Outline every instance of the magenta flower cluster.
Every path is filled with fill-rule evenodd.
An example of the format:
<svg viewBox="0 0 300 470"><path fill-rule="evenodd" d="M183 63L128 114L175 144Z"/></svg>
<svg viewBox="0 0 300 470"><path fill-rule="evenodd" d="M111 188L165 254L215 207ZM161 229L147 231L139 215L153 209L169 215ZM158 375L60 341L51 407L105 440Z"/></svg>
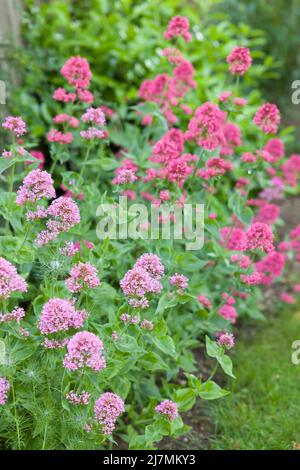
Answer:
<svg viewBox="0 0 300 470"><path fill-rule="evenodd" d="M10 388L10 385L7 379L3 377L0 377L0 405L4 405L6 402L8 397L8 393Z"/></svg>
<svg viewBox="0 0 300 470"><path fill-rule="evenodd" d="M76 310L74 303L66 299L54 298L48 301L43 307L39 321L39 329L43 335L47 335L63 331L65 332L72 328L77 329L82 326L87 316L87 312L84 310Z"/></svg>
<svg viewBox="0 0 300 470"><path fill-rule="evenodd" d="M158 404L155 408L156 412L160 414L165 415L168 419L172 421L173 420L178 416L178 407L176 403L170 400L165 400Z"/></svg>
<svg viewBox="0 0 300 470"><path fill-rule="evenodd" d="M8 299L13 292L27 292L27 284L25 280L18 274L16 269L10 262L6 260L2 257L0 257L0 299Z"/></svg>
<svg viewBox="0 0 300 470"><path fill-rule="evenodd" d="M131 300L139 301L137 302L139 303L131 302L131 306L138 306L145 309L149 304L145 294L154 293L159 293L162 289L162 284L159 282L164 272L164 268L159 257L150 253L148 253L141 256L136 262L133 268L127 272L120 282L120 285L125 295Z"/></svg>
<svg viewBox="0 0 300 470"><path fill-rule="evenodd" d="M65 368L74 371L85 367L93 370L97 372L106 367L106 362L103 353L103 344L99 337L94 334L87 331L83 331L75 334L68 343L67 348L67 353L64 358L63 364Z"/></svg>
<svg viewBox="0 0 300 470"><path fill-rule="evenodd" d="M96 268L89 263L84 263L80 262L73 267L70 273L70 278L66 279L65 283L70 292L76 293L85 288L95 288L100 285L100 281L98 277Z"/></svg>
<svg viewBox="0 0 300 470"><path fill-rule="evenodd" d="M110 392L106 392L101 395L96 401L94 407L94 412L96 421L101 425L101 428L104 435L111 435L115 428L115 424L117 419L125 410L124 402L119 396L115 394Z"/></svg>
<svg viewBox="0 0 300 470"><path fill-rule="evenodd" d="M24 179L22 184L17 193L16 202L19 205L23 205L28 202L34 203L43 198L52 199L56 197L53 180L51 176L48 172L37 169L30 172Z"/></svg>

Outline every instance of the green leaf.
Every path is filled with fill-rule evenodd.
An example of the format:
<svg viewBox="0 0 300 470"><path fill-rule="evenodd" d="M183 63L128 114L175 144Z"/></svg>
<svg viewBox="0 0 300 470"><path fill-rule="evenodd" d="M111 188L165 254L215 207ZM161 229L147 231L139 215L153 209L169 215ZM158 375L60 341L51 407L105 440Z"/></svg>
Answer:
<svg viewBox="0 0 300 470"><path fill-rule="evenodd" d="M203 383L197 387L199 396L204 399L207 400L212 400L221 398L229 394L230 392L222 388L212 380L206 381L208 382Z"/></svg>
<svg viewBox="0 0 300 470"><path fill-rule="evenodd" d="M173 400L178 404L180 411L187 411L191 409L194 405L196 400L196 393L194 389L192 388L184 388L176 391L173 395Z"/></svg>
<svg viewBox="0 0 300 470"><path fill-rule="evenodd" d="M159 338L154 336L153 338L153 342L156 346L159 349L164 353L176 359L178 355L177 354L174 343L171 337L166 335L163 336Z"/></svg>
<svg viewBox="0 0 300 470"><path fill-rule="evenodd" d="M211 340L207 335L206 337L206 349L208 356L209 356L216 359L226 374L232 377L232 378L236 378L235 377L232 371L232 362L229 356L226 356L224 350L220 347L218 345L215 341Z"/></svg>

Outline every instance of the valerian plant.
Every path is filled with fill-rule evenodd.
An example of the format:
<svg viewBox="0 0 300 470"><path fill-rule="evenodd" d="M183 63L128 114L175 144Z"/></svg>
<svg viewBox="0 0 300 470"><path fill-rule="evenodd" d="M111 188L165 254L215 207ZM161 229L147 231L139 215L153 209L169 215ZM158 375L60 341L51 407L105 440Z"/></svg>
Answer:
<svg viewBox="0 0 300 470"><path fill-rule="evenodd" d="M60 70L66 87L53 90L53 98L61 108L47 134L51 164L39 149L32 149L26 124L21 117L7 116L2 124L8 138L1 159L1 243L0 276L1 322L0 434L3 447L17 449L100 449L120 445L135 449L153 449L164 436L177 437L190 429L184 422L184 413L196 405L197 400L215 400L230 393L220 385L223 373L235 380L234 372L228 352L235 344L234 326L244 314L256 319L263 318L261 310L262 286L275 282L282 283L281 301L291 303L300 286L284 276L284 269L291 258L300 256L299 225L283 241L279 241L277 227L281 225L279 201L287 191L295 190L300 169L300 155L285 158L284 135L277 137L281 114L275 104L263 103L255 110L243 95L242 81L253 61L250 49L236 45L227 57L230 85L215 97L210 89L211 101L199 102L195 97L195 71L185 52L193 38L187 17L172 17L162 39L167 43L161 54L167 71L151 77L141 84L136 102L124 106L122 113L96 101L89 88L93 76L88 61L79 55L69 58ZM166 202L174 207L167 219L159 213L160 229L153 240L149 234L148 221L140 227L140 236L135 239L109 236L113 219L107 223L107 235L99 239L99 205L106 204L116 207L121 196L149 207L162 208ZM163 228L167 223L176 224L176 207L205 204L203 247L188 251L185 238L164 237ZM200 349L206 356L212 372L207 373L197 353ZM130 224L134 218L129 211L122 223ZM201 214L195 210L191 221L196 224Z"/></svg>

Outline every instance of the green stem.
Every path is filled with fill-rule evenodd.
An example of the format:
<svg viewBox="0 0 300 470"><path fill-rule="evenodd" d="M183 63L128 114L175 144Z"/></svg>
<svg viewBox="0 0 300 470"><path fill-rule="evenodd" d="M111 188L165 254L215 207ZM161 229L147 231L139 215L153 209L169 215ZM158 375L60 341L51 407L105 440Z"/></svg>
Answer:
<svg viewBox="0 0 300 470"><path fill-rule="evenodd" d="M26 229L24 237L22 242L17 252L17 256L18 255L25 243L27 239L29 232L30 226L28 225Z"/></svg>
<svg viewBox="0 0 300 470"><path fill-rule="evenodd" d="M85 166L86 163L88 159L91 147L89 146L91 145L88 145L86 154L83 162L82 165L79 176L82 177L83 177Z"/></svg>
<svg viewBox="0 0 300 470"><path fill-rule="evenodd" d="M50 174L53 174L57 163L57 159L54 159L50 168Z"/></svg>
<svg viewBox="0 0 300 470"><path fill-rule="evenodd" d="M20 431L18 418L16 404L16 400L14 386L13 381L11 381L11 387L13 398L14 412L14 416L16 427L17 436L18 440L18 448L20 451L21 447L21 444Z"/></svg>
<svg viewBox="0 0 300 470"><path fill-rule="evenodd" d="M46 423L44 433L43 441L42 450L45 450L46 440L48 425L48 423Z"/></svg>
<svg viewBox="0 0 300 470"><path fill-rule="evenodd" d="M11 194L13 190L14 178L15 169L15 165L14 163L11 167L10 171L9 186L9 194Z"/></svg>
<svg viewBox="0 0 300 470"><path fill-rule="evenodd" d="M208 380L208 381L212 379L216 373L219 365L217 361L213 369L211 374L207 380Z"/></svg>

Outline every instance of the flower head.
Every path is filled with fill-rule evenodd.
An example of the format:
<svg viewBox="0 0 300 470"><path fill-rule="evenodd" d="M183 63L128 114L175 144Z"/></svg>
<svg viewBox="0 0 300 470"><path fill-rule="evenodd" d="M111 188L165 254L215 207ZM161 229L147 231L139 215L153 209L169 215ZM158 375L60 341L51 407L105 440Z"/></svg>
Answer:
<svg viewBox="0 0 300 470"><path fill-rule="evenodd" d="M91 123L95 124L99 126L104 126L105 122L105 116L103 110L100 108L95 108L91 107L86 110L84 114L82 115L81 120L86 123Z"/></svg>
<svg viewBox="0 0 300 470"><path fill-rule="evenodd" d="M98 372L107 366L103 354L103 344L99 337L94 334L87 331L83 331L75 334L68 343L67 348L68 351L64 358L63 364L65 368L71 370L77 370L86 367Z"/></svg>
<svg viewBox="0 0 300 470"><path fill-rule="evenodd" d="M8 299L12 293L16 291L21 292L27 292L27 284L25 280L18 274L16 268L9 262L2 257L0 257L0 299Z"/></svg>
<svg viewBox="0 0 300 470"><path fill-rule="evenodd" d="M53 184L54 184L53 180L51 176L48 172L37 169L31 171L24 179L22 184L17 193L16 200L17 205L22 205L27 202L31 202L33 203L43 198L51 199L56 197L55 190Z"/></svg>
<svg viewBox="0 0 300 470"><path fill-rule="evenodd" d="M158 256L151 253L146 253L139 257L134 266L136 268L140 268L144 269L147 273L155 279L160 279L164 274L164 267L159 257Z"/></svg>
<svg viewBox="0 0 300 470"><path fill-rule="evenodd" d="M81 290L86 287L91 288L95 288L100 285L100 281L98 277L96 268L89 263L84 263L80 262L74 266L71 271L70 276L65 282L68 289L73 293L79 292Z"/></svg>
<svg viewBox="0 0 300 470"><path fill-rule="evenodd" d="M224 127L226 116L226 112L221 111L218 106L210 102L206 102L197 109L194 116L190 121L188 126L188 130L185 134L186 140L196 140L197 144L207 150L212 151L217 147L222 145L225 143L224 132Z"/></svg>
<svg viewBox="0 0 300 470"><path fill-rule="evenodd" d="M281 120L280 113L278 107L274 104L266 103L260 107L256 113L253 120L254 122L265 134L276 133Z"/></svg>
<svg viewBox="0 0 300 470"><path fill-rule="evenodd" d="M10 385L7 379L3 377L0 377L0 405L4 405L6 403L8 395L8 392L10 388Z"/></svg>
<svg viewBox="0 0 300 470"><path fill-rule="evenodd" d="M169 21L167 30L164 34L165 39L169 40L176 37L183 37L186 42L190 42L192 37L190 32L189 31L189 21L186 17L180 16L175 16Z"/></svg>
<svg viewBox="0 0 300 470"><path fill-rule="evenodd" d="M22 118L18 117L9 116L5 118L3 124L2 122L2 127L7 130L13 133L16 137L20 137L26 133L26 125Z"/></svg>
<svg viewBox="0 0 300 470"><path fill-rule="evenodd" d="M61 73L64 78L66 78L70 85L74 86L76 88L88 88L89 86L92 75L90 69L88 61L84 58L78 56L76 57L70 57L61 69Z"/></svg>
<svg viewBox="0 0 300 470"><path fill-rule="evenodd" d="M230 70L233 75L240 75L240 76L244 75L247 70L248 70L252 63L252 60L249 49L244 47L237 47L239 46L235 47L227 58L227 62L230 66Z"/></svg>
<svg viewBox="0 0 300 470"><path fill-rule="evenodd" d="M270 226L264 223L260 222L256 222L251 224L245 235L246 237L246 249L249 250L259 249L267 253L274 251L273 238L273 234Z"/></svg>
<svg viewBox="0 0 300 470"><path fill-rule="evenodd" d="M217 343L219 346L223 346L227 349L231 349L234 345L235 343L235 339L233 334L225 332L226 333L222 332L221 333L217 335Z"/></svg>
<svg viewBox="0 0 300 470"><path fill-rule="evenodd" d="M189 281L187 277L181 274L175 273L174 275L170 277L169 281L171 285L175 286L177 289L181 291L186 289L188 286L188 281Z"/></svg>
<svg viewBox="0 0 300 470"><path fill-rule="evenodd" d="M102 431L104 435L111 435L115 428L115 424L117 419L125 410L124 401L117 395L110 392L106 392L99 397L96 401L94 407L94 412L96 421L101 425Z"/></svg>
<svg viewBox="0 0 300 470"><path fill-rule="evenodd" d="M42 334L46 335L63 331L67 331L71 328L78 329L83 325L84 321L87 316L87 312L85 310L79 311L75 309L74 302L70 302L69 300L57 298L53 298L48 301L43 307L39 321L39 328Z"/></svg>
<svg viewBox="0 0 300 470"><path fill-rule="evenodd" d="M173 420L178 416L178 407L176 403L170 400L165 400L155 407L155 410L157 413L165 415L168 419L172 421Z"/></svg>

